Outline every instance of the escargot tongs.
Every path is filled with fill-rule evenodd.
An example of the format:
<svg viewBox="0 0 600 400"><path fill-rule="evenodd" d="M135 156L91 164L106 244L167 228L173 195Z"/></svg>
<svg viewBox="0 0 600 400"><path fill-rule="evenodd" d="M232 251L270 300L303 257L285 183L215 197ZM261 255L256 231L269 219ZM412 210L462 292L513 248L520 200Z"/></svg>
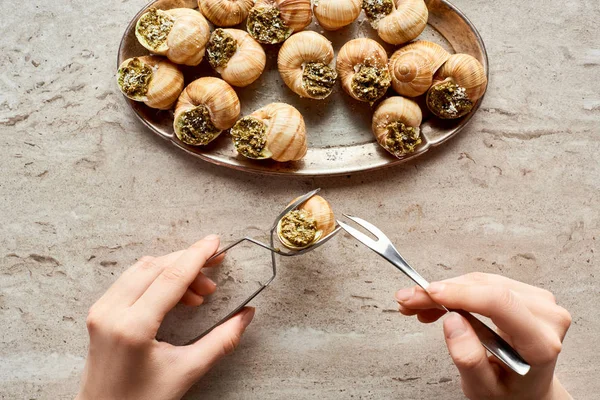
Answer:
<svg viewBox="0 0 600 400"><path fill-rule="evenodd" d="M276 276L276 259L275 255L279 255L288 257L301 255L313 250L323 245L339 232L341 228L338 226L330 233L308 247L300 250L286 251L274 246L274 239L279 221L287 214L297 208L319 192L320 187L299 197L285 208L276 218L270 230L270 240L268 244L262 242L250 237L245 237L232 243L220 250L207 260L207 263L234 247L246 241L250 242L270 251L271 252L272 274L264 283L238 306L228 314L200 335L187 343L190 344L196 342L240 311L244 307L268 286L273 281Z"/></svg>
<svg viewBox="0 0 600 400"><path fill-rule="evenodd" d="M363 233L343 222L337 221L340 226L348 233L392 264L406 275L427 292L428 282L407 263L384 233L372 224L360 218L344 215L348 218L365 229L377 238L377 240L372 239ZM483 346L491 353L504 363L512 370L518 374L523 376L530 370L530 366L509 344L490 328L470 313L463 310L451 309L441 306L444 310L458 313L468 321L474 330Z"/></svg>

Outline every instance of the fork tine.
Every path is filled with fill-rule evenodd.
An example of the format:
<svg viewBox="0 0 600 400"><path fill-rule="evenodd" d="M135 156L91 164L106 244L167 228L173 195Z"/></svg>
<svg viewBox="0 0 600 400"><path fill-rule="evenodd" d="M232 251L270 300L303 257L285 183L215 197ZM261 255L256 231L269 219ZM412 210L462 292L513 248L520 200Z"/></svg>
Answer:
<svg viewBox="0 0 600 400"><path fill-rule="evenodd" d="M318 188L301 196L296 200L285 208L276 218L273 226L270 230L274 230L279 222L279 220L289 212L295 209L300 205L305 202L310 198L317 194L321 190Z"/></svg>
<svg viewBox="0 0 600 400"><path fill-rule="evenodd" d="M337 223L348 233L368 247L375 250L376 246L376 242L375 241L356 229L343 222L338 220ZM353 219L347 216L346 217Z"/></svg>
<svg viewBox="0 0 600 400"><path fill-rule="evenodd" d="M387 243L391 243L389 239L382 231L372 224L360 218L344 214L346 217L358 224L378 238L378 240L382 240Z"/></svg>

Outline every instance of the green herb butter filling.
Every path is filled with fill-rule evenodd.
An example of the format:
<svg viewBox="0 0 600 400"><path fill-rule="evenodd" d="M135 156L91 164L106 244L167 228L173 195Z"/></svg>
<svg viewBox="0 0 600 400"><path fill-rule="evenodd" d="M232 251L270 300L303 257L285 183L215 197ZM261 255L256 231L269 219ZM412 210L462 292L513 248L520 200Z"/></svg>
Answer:
<svg viewBox="0 0 600 400"><path fill-rule="evenodd" d="M360 65L358 71L354 76L351 83L351 88L354 95L363 101L372 102L378 99L385 94L391 83L391 76L387 67L380 68L374 66Z"/></svg>
<svg viewBox="0 0 600 400"><path fill-rule="evenodd" d="M455 83L451 81L432 86L427 95L427 105L432 112L439 117L445 119L453 119L462 117L471 111L473 107L473 103L468 97L465 88L459 86Z"/></svg>
<svg viewBox="0 0 600 400"><path fill-rule="evenodd" d="M266 145L267 138L266 131L266 125L261 121L251 116L247 116L236 122L236 123L230 131L233 138L235 149L241 154L249 158L257 159L264 157L264 152Z"/></svg>
<svg viewBox="0 0 600 400"><path fill-rule="evenodd" d="M118 83L123 93L132 98L144 96L147 94L148 89L152 76L152 68L142 62L138 58L134 58L127 64L129 65L123 67L118 70Z"/></svg>
<svg viewBox="0 0 600 400"><path fill-rule="evenodd" d="M150 8L139 20L136 28L138 33L145 39L149 46L155 49L159 48L167 39L167 37L173 27L174 21L170 16L154 8Z"/></svg>
<svg viewBox="0 0 600 400"><path fill-rule="evenodd" d="M304 210L294 210L285 215L280 222L280 226L279 233L281 238L287 241L294 246L299 247L306 247L314 242L317 232L317 225L315 220L310 213Z"/></svg>
<svg viewBox="0 0 600 400"><path fill-rule="evenodd" d="M292 32L286 23L282 20L279 9L275 7L262 7L251 9L248 17L247 24L248 33L258 41L265 44L271 44L280 43L287 39Z"/></svg>
<svg viewBox="0 0 600 400"><path fill-rule="evenodd" d="M221 132L212 122L208 108L202 104L192 109L184 112L177 118L177 127L176 132L179 139L183 142L190 145L206 145L216 137Z"/></svg>
<svg viewBox="0 0 600 400"><path fill-rule="evenodd" d="M217 28L212 34L206 48L208 61L213 68L225 67L237 50L237 42L231 34L220 28Z"/></svg>
<svg viewBox="0 0 600 400"><path fill-rule="evenodd" d="M337 74L335 70L324 63L316 62L311 62L306 64L303 71L302 80L303 86L309 95L320 98L327 97L331 92L337 78Z"/></svg>
<svg viewBox="0 0 600 400"><path fill-rule="evenodd" d="M416 147L421 143L420 130L418 127L410 127L399 121L395 121L387 125L388 134L384 143L384 147L397 156L414 152Z"/></svg>
<svg viewBox="0 0 600 400"><path fill-rule="evenodd" d="M388 15L392 12L394 8L394 4L393 0L363 0L362 7L367 17L371 21L377 21Z"/></svg>

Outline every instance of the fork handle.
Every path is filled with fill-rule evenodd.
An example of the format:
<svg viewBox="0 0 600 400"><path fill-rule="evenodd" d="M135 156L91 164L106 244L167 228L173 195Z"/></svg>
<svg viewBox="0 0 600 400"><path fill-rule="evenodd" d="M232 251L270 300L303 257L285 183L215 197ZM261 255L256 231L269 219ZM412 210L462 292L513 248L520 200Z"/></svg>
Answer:
<svg viewBox="0 0 600 400"><path fill-rule="evenodd" d="M482 344L486 349L519 375L523 376L530 370L530 365L501 337L493 330L469 312L459 309L446 309L449 311L458 313L466 319L472 327Z"/></svg>

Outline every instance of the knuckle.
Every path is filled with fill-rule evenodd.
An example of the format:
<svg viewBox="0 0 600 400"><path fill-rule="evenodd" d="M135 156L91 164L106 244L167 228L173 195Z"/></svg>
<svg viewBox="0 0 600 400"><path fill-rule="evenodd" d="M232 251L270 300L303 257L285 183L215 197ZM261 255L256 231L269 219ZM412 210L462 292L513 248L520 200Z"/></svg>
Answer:
<svg viewBox="0 0 600 400"><path fill-rule="evenodd" d="M553 303L556 304L556 298L554 294L548 290L544 289L542 289L542 293L543 297L544 297Z"/></svg>
<svg viewBox="0 0 600 400"><path fill-rule="evenodd" d="M492 294L497 307L505 311L509 311L516 310L518 307L519 301L516 295L513 291L506 287L495 287Z"/></svg>
<svg viewBox="0 0 600 400"><path fill-rule="evenodd" d="M480 355L475 352L465 354L453 356L454 362L459 369L465 372L476 370L482 363L483 359Z"/></svg>
<svg viewBox="0 0 600 400"><path fill-rule="evenodd" d="M93 305L89 310L86 319L86 325L89 333L94 332L98 330L102 325L102 319L100 315L100 313L97 306Z"/></svg>
<svg viewBox="0 0 600 400"><path fill-rule="evenodd" d="M238 334L234 334L230 336L223 342L222 354L225 355L230 355L236 349L240 342L241 338L242 337Z"/></svg>
<svg viewBox="0 0 600 400"><path fill-rule="evenodd" d="M559 322L562 327L566 330L569 328L572 322L572 317L568 310L562 307L558 306L557 311Z"/></svg>
<svg viewBox="0 0 600 400"><path fill-rule="evenodd" d="M474 282L481 283L488 282L489 280L489 274L484 273L480 272L471 272L466 275L466 277L470 280Z"/></svg>
<svg viewBox="0 0 600 400"><path fill-rule="evenodd" d="M170 282L177 282L182 280L185 276L185 272L182 268L175 266L170 266L163 271L161 275L162 275L162 279L163 279Z"/></svg>
<svg viewBox="0 0 600 400"><path fill-rule="evenodd" d="M154 257L148 256L143 256L138 261L140 269L145 270L153 269L157 266L156 264L156 260Z"/></svg>
<svg viewBox="0 0 600 400"><path fill-rule="evenodd" d="M122 322L115 325L112 332L112 338L118 343L126 347L138 347L145 343L145 341L143 337L137 333L139 329L131 323L126 322Z"/></svg>

